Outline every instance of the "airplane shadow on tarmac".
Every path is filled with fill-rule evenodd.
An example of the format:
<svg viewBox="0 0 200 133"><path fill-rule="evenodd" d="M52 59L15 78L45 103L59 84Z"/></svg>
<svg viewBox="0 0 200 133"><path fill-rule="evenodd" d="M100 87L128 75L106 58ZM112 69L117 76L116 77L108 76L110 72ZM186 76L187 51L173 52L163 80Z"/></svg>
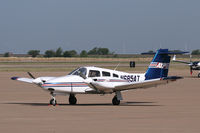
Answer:
<svg viewBox="0 0 200 133"><path fill-rule="evenodd" d="M195 76L183 76L184 78L195 79L199 79L199 77Z"/></svg>
<svg viewBox="0 0 200 133"><path fill-rule="evenodd" d="M158 105L154 103L156 102L123 102L119 105L112 105L112 103L98 103L92 104L94 103L88 104L78 104L74 105L66 104L59 104L55 106L116 106L114 107L121 106L164 106L162 105ZM54 105L50 105L47 103L33 103L17 102L9 102L5 103L1 103L3 104L7 104L20 105L35 106L52 106Z"/></svg>

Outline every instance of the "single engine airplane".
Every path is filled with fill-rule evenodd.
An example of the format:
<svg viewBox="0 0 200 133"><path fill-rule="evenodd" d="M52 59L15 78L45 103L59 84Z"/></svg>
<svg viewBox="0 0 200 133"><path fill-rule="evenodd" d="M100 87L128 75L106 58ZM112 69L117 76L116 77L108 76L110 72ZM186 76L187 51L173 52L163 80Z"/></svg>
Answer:
<svg viewBox="0 0 200 133"><path fill-rule="evenodd" d="M183 63L189 65L190 69L190 73L192 76L193 70L199 70L200 71L200 61L196 61L192 62L191 59L191 54L190 57L190 61L186 61L176 60L176 56L175 54L172 60L175 62ZM198 74L198 78L200 78L200 72Z"/></svg>
<svg viewBox="0 0 200 133"><path fill-rule="evenodd" d="M91 66L87 66L78 68L71 72L67 75L60 77L41 77L35 78L32 74L28 72L28 73L31 78L27 78L13 77L11 79L35 84L42 88L46 91L50 93L52 97L49 104L56 106L57 102L55 98L56 95L69 95L69 104L73 105L77 103L76 94L109 94L116 93L112 100L112 105L119 105L121 100L123 100L121 92L124 91L133 89L146 88L155 87L162 84L166 84L175 80L183 78L178 76L168 76L168 71L170 62L170 58L169 54L176 54L176 53L168 51L168 49L159 49L156 53L146 72L144 73L130 73L114 70L96 67Z"/></svg>

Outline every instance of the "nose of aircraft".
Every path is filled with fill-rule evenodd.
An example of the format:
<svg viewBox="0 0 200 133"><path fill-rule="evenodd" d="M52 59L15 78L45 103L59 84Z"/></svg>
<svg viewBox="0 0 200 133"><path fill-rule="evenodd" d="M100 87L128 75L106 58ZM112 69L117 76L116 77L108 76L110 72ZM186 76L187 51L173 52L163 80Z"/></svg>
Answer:
<svg viewBox="0 0 200 133"><path fill-rule="evenodd" d="M37 78L33 80L33 83L38 84L42 84L43 83L41 79L39 78Z"/></svg>

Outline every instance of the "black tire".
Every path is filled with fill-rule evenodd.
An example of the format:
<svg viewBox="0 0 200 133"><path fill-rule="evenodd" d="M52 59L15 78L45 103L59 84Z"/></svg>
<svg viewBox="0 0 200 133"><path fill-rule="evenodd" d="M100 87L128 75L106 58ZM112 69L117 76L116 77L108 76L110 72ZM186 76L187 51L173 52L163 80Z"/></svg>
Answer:
<svg viewBox="0 0 200 133"><path fill-rule="evenodd" d="M69 104L71 105L75 105L77 102L77 100L75 96L70 95L69 100Z"/></svg>
<svg viewBox="0 0 200 133"><path fill-rule="evenodd" d="M115 105L119 105L120 104L120 100L118 100L116 96L112 99L112 104Z"/></svg>
<svg viewBox="0 0 200 133"><path fill-rule="evenodd" d="M55 99L51 99L50 101L50 105L54 104L53 103L53 100Z"/></svg>
<svg viewBox="0 0 200 133"><path fill-rule="evenodd" d="M200 72L198 75L198 78L200 78Z"/></svg>
<svg viewBox="0 0 200 133"><path fill-rule="evenodd" d="M57 101L53 99L50 100L50 105L51 105L55 106L57 103Z"/></svg>

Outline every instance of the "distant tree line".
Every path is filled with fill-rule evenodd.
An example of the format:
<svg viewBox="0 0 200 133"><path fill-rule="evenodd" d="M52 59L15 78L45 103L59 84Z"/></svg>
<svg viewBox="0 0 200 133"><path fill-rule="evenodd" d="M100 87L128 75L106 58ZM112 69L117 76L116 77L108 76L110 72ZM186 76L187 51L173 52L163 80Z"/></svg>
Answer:
<svg viewBox="0 0 200 133"><path fill-rule="evenodd" d="M193 55L200 55L200 49L196 49L198 50L194 50L190 53ZM154 54L156 52L152 50L147 51L149 52L140 53L143 54ZM181 50L169 50L172 52L178 52L176 53L181 52L185 52Z"/></svg>
<svg viewBox="0 0 200 133"><path fill-rule="evenodd" d="M108 48L106 48L96 47L92 49L87 52L86 50L82 50L79 55L76 50L71 50L63 51L63 50L60 46L58 49L54 50L46 50L43 56L48 58L53 57L88 57L88 55L110 55L114 54L112 51L112 54ZM40 55L40 50L29 50L27 53L27 54L32 56L33 57L38 57L36 56Z"/></svg>
<svg viewBox="0 0 200 133"><path fill-rule="evenodd" d="M193 50L191 54L194 55L200 55L200 49L196 49L198 50Z"/></svg>
<svg viewBox="0 0 200 133"><path fill-rule="evenodd" d="M40 50L30 50L26 53L32 57L39 57L37 56L44 57L48 57L46 58L55 57L85 57L92 56L107 55L111 55L111 57L118 57L118 55L116 54L113 53L115 52L109 52L111 51L107 48L95 47L87 52L86 50L82 50L79 55L76 50L70 50L62 51L64 50L60 47L55 50L46 50L44 54L40 54ZM200 49L196 49L191 52L192 55L200 55ZM9 57L13 55L13 54L9 52L5 52L3 56L5 57ZM156 52L152 50L147 51L149 52L140 53L143 54L153 54ZM180 50L170 50L173 52L183 52Z"/></svg>

